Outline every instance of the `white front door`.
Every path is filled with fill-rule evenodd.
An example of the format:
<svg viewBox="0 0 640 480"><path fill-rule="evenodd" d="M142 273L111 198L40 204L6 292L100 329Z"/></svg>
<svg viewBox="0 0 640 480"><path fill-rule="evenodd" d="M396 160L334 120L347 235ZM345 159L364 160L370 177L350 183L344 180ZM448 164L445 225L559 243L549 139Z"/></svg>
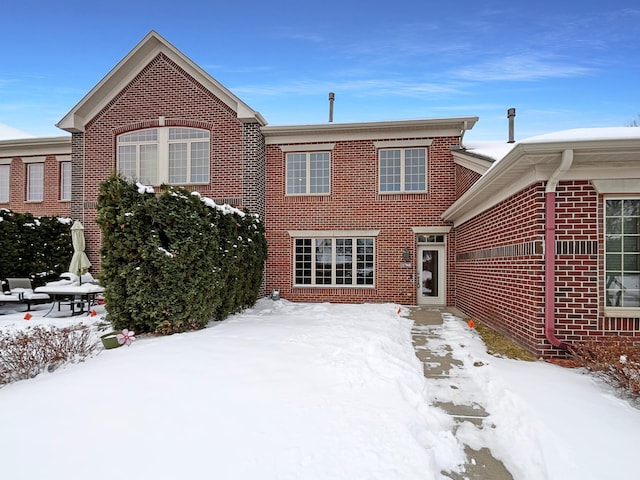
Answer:
<svg viewBox="0 0 640 480"><path fill-rule="evenodd" d="M418 246L417 265L418 270L417 275L418 280L417 301L418 305L446 305L446 282L446 251L444 245L422 245Z"/></svg>

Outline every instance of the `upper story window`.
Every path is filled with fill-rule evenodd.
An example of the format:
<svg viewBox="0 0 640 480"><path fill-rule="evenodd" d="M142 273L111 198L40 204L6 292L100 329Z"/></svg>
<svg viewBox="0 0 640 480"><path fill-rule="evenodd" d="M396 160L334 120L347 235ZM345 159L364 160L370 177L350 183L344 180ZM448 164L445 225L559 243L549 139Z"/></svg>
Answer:
<svg viewBox="0 0 640 480"><path fill-rule="evenodd" d="M379 189L381 193L426 192L426 181L427 161L426 148L395 148L393 149L381 149L379 152Z"/></svg>
<svg viewBox="0 0 640 480"><path fill-rule="evenodd" d="M180 127L158 127L120 135L117 139L117 158L118 170L127 178L135 179L144 184L157 185L164 183L175 184L208 183L210 176L210 132L206 130Z"/></svg>
<svg viewBox="0 0 640 480"><path fill-rule="evenodd" d="M286 155L286 191L287 195L305 195L328 194L330 190L330 152L293 152Z"/></svg>
<svg viewBox="0 0 640 480"><path fill-rule="evenodd" d="M60 163L60 200L66 201L71 200L71 162L65 161Z"/></svg>
<svg viewBox="0 0 640 480"><path fill-rule="evenodd" d="M27 163L27 201L32 201L34 202L43 201L44 193L44 163Z"/></svg>
<svg viewBox="0 0 640 480"><path fill-rule="evenodd" d="M2 164L4 165L0 165L0 203L8 203L10 199L10 165L6 165Z"/></svg>
<svg viewBox="0 0 640 480"><path fill-rule="evenodd" d="M606 273L605 296L607 307L640 308L640 199L607 199L605 203L605 231Z"/></svg>

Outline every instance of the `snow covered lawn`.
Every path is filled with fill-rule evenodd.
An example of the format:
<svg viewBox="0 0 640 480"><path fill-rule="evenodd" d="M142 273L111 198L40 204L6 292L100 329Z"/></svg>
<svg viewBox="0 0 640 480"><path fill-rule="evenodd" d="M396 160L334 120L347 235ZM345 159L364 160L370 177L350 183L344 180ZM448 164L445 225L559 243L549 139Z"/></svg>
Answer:
<svg viewBox="0 0 640 480"><path fill-rule="evenodd" d="M465 365L459 372L456 390L446 383L425 379L411 342L411 321L397 314L398 305L299 304L263 299L252 309L197 332L165 337L141 337L130 346L103 351L87 361L0 388L0 477L13 480L176 479L300 480L305 479L438 479L463 461L463 441L474 447L489 446L519 480L636 478L634 453L640 443L640 413L585 374L545 364L517 362L489 357L475 333L455 317L446 317L441 336ZM466 402L470 396L485 406L496 428L476 429L463 423L455 436L453 419L429 402L457 399ZM38 309L29 323L21 319L24 314L0 315L0 329L5 330L46 323L67 325L80 319L43 319Z"/></svg>

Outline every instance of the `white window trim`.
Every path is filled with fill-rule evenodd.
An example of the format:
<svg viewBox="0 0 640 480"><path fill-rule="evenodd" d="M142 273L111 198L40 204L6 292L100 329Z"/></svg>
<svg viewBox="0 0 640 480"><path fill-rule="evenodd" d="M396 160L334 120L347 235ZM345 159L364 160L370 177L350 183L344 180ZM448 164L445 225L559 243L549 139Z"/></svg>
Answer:
<svg viewBox="0 0 640 480"><path fill-rule="evenodd" d="M118 139L122 136L130 134L135 132L124 132L116 137L116 165L118 169L120 160L119 155L119 146L134 145L137 147L136 154L136 166L137 174L139 177L140 161L140 151L138 147L143 144L151 145L153 144L157 145L158 151L158 163L157 167L158 177L156 186L164 184L173 185L208 185L211 181L211 133L207 129L192 127L166 126L159 126L139 130L157 130L157 140L149 141L128 142L120 143ZM195 182L190 181L174 183L169 183L169 143L187 143L189 146L191 142L202 142L206 140L209 144L209 160L207 164L207 181ZM169 140L169 130L172 128L183 128L208 132L210 138ZM190 176L191 166L191 149L187 148L187 176Z"/></svg>
<svg viewBox="0 0 640 480"><path fill-rule="evenodd" d="M409 145L385 146L377 150L377 172L378 194L382 195L405 194L423 194L428 192L428 178L429 150L421 140L421 143L414 145ZM406 163L405 154L406 150L414 149L418 149L423 147L425 151L425 173L424 182L425 188L422 190L405 190L405 184L406 179L405 176ZM400 163L400 190L387 190L383 191L381 188L381 177L380 173L381 167L381 162L380 153L384 150L400 150L401 154ZM391 141L387 142L373 142L379 144L385 143L390 144L395 143ZM396 141L401 144L412 142L410 141Z"/></svg>
<svg viewBox="0 0 640 480"><path fill-rule="evenodd" d="M312 150L305 151L293 150L289 152L286 152L285 159L285 196L293 197L308 196L329 196L331 193L331 172L332 154L330 150L322 149ZM328 175L329 181L328 192L310 192L311 182L311 165L310 154L314 153L329 153L329 158ZM301 193L288 193L288 186L289 173L288 164L288 153L301 154L306 154L306 181L305 192Z"/></svg>
<svg viewBox="0 0 640 480"><path fill-rule="evenodd" d="M6 200L0 197L0 203L10 203L11 197L11 167L10 163L0 163L0 171L6 171L6 193L7 195ZM3 177L4 176L0 175L0 181L3 181Z"/></svg>
<svg viewBox="0 0 640 480"><path fill-rule="evenodd" d="M59 162L60 179L59 180L59 200L65 202L71 201L72 191L72 165L69 156L69 160ZM64 171L65 165L68 165L69 170L68 175L68 182L69 196L67 199L63 196L65 184Z"/></svg>
<svg viewBox="0 0 640 480"><path fill-rule="evenodd" d="M374 289L376 286L376 256L376 237L379 233L379 230L372 231L339 231L339 235L331 236L322 234L336 231L311 231L312 235L292 235L292 233L304 233L308 231L291 231L288 233L292 236L292 244L293 248L292 255L292 283L294 288L346 288L350 289L357 288ZM300 284L296 283L296 240L305 239L309 239L314 240L320 238L324 238L332 240L331 246L332 250L332 282L328 284ZM352 239L353 258L357 256L357 240L362 239L368 239L373 240L373 282L370 284L360 284L356 283L348 284L342 284L336 283L335 272L336 268L336 239ZM314 243L312 241L311 252L312 257L311 264L311 277L313 282L315 282L316 267L315 256L316 255ZM352 271L357 273L357 258L352 261ZM374 235L349 235L354 232L370 232ZM357 275L352 277L357 283Z"/></svg>
<svg viewBox="0 0 640 480"><path fill-rule="evenodd" d="M606 246L606 237L607 233L606 228L606 204L607 200L640 200L640 196L636 195L616 195L614 196L606 196L602 198L603 204L603 209L602 211L604 215L603 222L603 231L605 242L604 249L603 270L605 278L603 284L605 289L600 293L603 295L604 311L604 316L614 318L640 318L640 307L622 307L606 306L606 274L607 270L606 257L607 253Z"/></svg>
<svg viewBox="0 0 640 480"><path fill-rule="evenodd" d="M40 161L41 162L27 162L27 170L26 193L26 203L42 203L44 200L44 186L45 168L44 162ZM40 189L41 193L41 198L36 199L30 198L31 192L31 184L32 180L31 175L31 165L42 165L42 173Z"/></svg>
<svg viewBox="0 0 640 480"><path fill-rule="evenodd" d="M333 151L336 143L321 143L317 144L308 144L286 145L281 145L280 148L282 152L287 153L302 153L306 152L329 151Z"/></svg>

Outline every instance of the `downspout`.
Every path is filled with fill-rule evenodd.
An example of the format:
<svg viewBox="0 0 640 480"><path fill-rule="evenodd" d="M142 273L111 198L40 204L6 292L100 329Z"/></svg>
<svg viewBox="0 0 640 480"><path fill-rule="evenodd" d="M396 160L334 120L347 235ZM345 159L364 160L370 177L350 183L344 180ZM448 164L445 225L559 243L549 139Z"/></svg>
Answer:
<svg viewBox="0 0 640 480"><path fill-rule="evenodd" d="M548 341L554 346L565 350L569 350L569 345L556 337L555 330L555 273L556 269L555 254L556 250L555 246L556 240L556 189L561 176L571 167L573 160L573 150L564 150L560 164L550 177L547 182L545 190L545 335Z"/></svg>

